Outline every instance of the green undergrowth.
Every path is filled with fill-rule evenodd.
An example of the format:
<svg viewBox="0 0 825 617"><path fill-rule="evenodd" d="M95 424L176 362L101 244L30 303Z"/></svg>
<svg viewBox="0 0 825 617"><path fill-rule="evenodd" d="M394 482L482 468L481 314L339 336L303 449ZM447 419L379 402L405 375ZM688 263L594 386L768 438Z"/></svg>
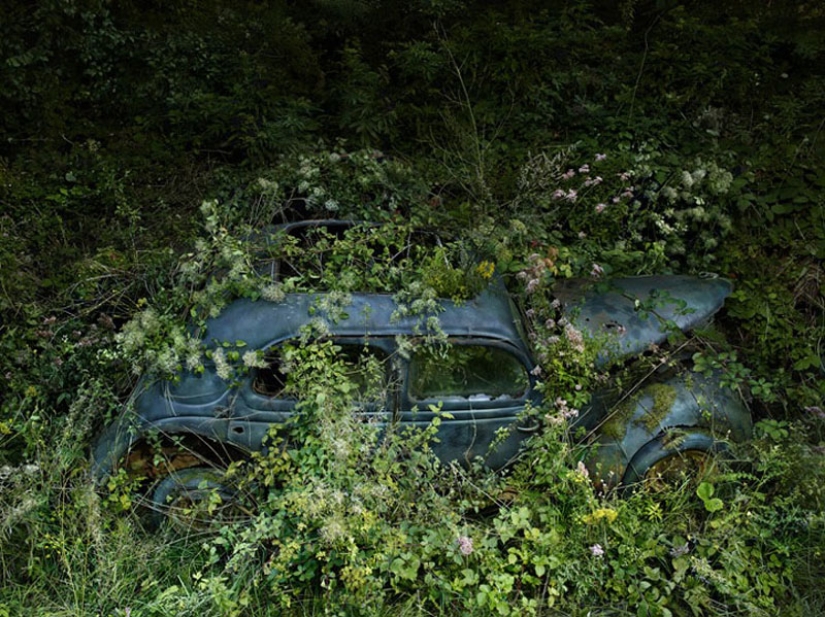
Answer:
<svg viewBox="0 0 825 617"><path fill-rule="evenodd" d="M409 166L335 148L297 159L290 192L272 178L254 182L260 198L247 204L209 200L201 204L199 237L176 257L166 289L132 298L133 318L120 324L104 312L93 319L31 313L29 327L4 333L8 381L0 444L3 449L0 557L3 566L0 614L139 616L188 615L362 614L366 615L501 614L586 615L812 614L822 606L818 586L823 539L823 419L812 382L766 378L757 362L745 364L709 329L690 339L678 338L640 359L612 382L627 402L644 377L688 355L694 372L721 372L726 385L771 410L790 387L809 394L800 420L761 418L753 443L740 445L699 477L625 493L596 488L582 462L585 452L569 435L571 419L608 376L593 365L600 345L567 322L551 292L558 279L672 267L686 256L667 248L670 236L692 227L667 228L633 216L635 196L621 196L626 178L583 186L592 175L584 166L607 165L608 155L566 152L525 162L525 194L533 195L537 174L551 191L541 220L516 195L505 225L491 213L464 231L444 226L442 214L418 203L422 189ZM544 429L509 470L493 475L478 460L467 468L437 462L431 450L441 411L424 431L383 430L353 413L353 397L370 388L369 368L356 382L317 322L287 352L287 389L302 401L294 420L270 434L268 451L231 465L229 474L243 497L231 514L207 524L145 526L129 482L95 487L88 477L88 448L99 428L117 415L136 374L171 376L183 368L197 372L210 363L230 382L263 359L236 340L210 350L201 343L202 329L236 297L278 303L287 293L325 291L318 309L330 319L347 311L349 294L364 291L393 294L399 310L430 316L437 336L437 299L465 302L489 285L503 283L521 296L538 362ZM289 237L260 223L277 206L277 216L328 217L328 204L312 196L342 196L335 218L381 221ZM552 195L581 174L582 200ZM623 210L619 218L597 218L607 201ZM614 241L637 249L613 260ZM218 495L204 505L207 514L221 512ZM631 224L608 241L619 219ZM668 405L666 391L654 395L654 404ZM397 192L377 193L387 183Z"/></svg>

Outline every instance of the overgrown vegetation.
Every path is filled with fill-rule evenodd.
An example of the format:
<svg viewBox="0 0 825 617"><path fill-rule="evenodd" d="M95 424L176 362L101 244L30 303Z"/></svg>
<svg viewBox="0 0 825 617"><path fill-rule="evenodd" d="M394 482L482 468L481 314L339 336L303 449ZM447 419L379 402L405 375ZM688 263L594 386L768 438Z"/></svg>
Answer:
<svg viewBox="0 0 825 617"><path fill-rule="evenodd" d="M825 370L825 176L823 138L825 11L816 2L718 3L568 1L552 5L528 0L493 3L466 0L160 3L58 0L37 3L7 2L0 28L2 140L0 157L0 615L138 616L319 614L806 615L823 613ZM435 429L385 436L351 412L353 392L365 389L317 332L292 350L288 387L303 394L299 417L271 435L270 449L230 468L245 497L240 520L218 518L212 527L146 529L134 509L129 479L98 488L91 479L88 454L95 435L123 408L139 374L169 375L217 361L192 330L240 296L275 302L292 290L329 290L344 304L346 294L364 290L394 293L400 306L428 315L435 297L467 300L499 276L529 316L548 409L536 410L546 426L507 474L438 464L429 450ZM712 271L736 284L715 327L645 356L619 377L615 387L632 394L639 377L677 360L699 374L715 372L750 404L756 423L754 439L696 480L621 496L593 485L566 422L605 376L591 364L597 350L560 320L552 290L564 278ZM266 226L309 218L372 221L342 233L315 231L305 241L260 233ZM239 370L262 360L234 346L223 354ZM271 264L290 264L273 281Z"/></svg>

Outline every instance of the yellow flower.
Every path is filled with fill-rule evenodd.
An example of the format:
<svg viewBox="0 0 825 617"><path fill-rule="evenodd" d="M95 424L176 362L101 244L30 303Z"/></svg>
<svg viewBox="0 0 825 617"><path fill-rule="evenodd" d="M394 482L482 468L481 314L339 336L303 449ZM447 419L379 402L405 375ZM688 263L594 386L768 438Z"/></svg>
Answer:
<svg viewBox="0 0 825 617"><path fill-rule="evenodd" d="M485 260L477 265L476 269L476 273L484 279L489 279L492 277L495 270L495 264L489 261Z"/></svg>
<svg viewBox="0 0 825 617"><path fill-rule="evenodd" d="M618 518L618 512L610 508L601 508L596 510L592 513L583 517L582 516L582 521L587 524L594 524L603 519L609 524L613 523Z"/></svg>

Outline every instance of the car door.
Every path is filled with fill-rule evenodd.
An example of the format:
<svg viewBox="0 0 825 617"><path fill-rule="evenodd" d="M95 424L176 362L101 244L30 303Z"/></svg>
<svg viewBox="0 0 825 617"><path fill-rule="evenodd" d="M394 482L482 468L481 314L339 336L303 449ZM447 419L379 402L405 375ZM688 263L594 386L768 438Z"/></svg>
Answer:
<svg viewBox="0 0 825 617"><path fill-rule="evenodd" d="M259 450L270 427L274 424L286 422L296 411L298 397L286 390L287 378L282 356L283 342L265 351L266 367L252 369L249 376L239 387L237 397L231 409L231 417L228 433L229 440L247 450L254 451ZM346 376L355 387L352 397L355 404L354 412L359 414L364 420L381 424L391 421L395 398L395 372L391 361L392 349L391 342L378 338L342 337L333 339L337 354L347 372Z"/></svg>
<svg viewBox="0 0 825 617"><path fill-rule="evenodd" d="M534 395L530 361L504 342L481 339L454 338L446 345L419 345L407 360L399 418L400 422L423 427L429 424L437 414L433 409L440 409L442 417L433 449L442 461L455 460L466 464L476 457L482 457L487 465L495 469L503 467L518 453L521 442L533 431L531 427L520 422L520 417Z"/></svg>

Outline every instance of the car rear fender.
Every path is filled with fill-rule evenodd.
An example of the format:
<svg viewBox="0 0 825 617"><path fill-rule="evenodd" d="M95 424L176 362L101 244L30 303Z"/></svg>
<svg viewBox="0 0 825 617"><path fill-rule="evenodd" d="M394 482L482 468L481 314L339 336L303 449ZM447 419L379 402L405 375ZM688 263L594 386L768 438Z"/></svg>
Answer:
<svg viewBox="0 0 825 617"><path fill-rule="evenodd" d="M630 461L647 444L657 439L670 439L675 447L681 436L700 430L720 441L743 442L751 436L752 421L750 412L735 392L721 386L717 377L708 378L694 374L686 374L664 382L651 384L609 410L593 433L592 451L587 463L596 481L608 485L617 483L623 476ZM587 414L601 413L592 408Z"/></svg>

